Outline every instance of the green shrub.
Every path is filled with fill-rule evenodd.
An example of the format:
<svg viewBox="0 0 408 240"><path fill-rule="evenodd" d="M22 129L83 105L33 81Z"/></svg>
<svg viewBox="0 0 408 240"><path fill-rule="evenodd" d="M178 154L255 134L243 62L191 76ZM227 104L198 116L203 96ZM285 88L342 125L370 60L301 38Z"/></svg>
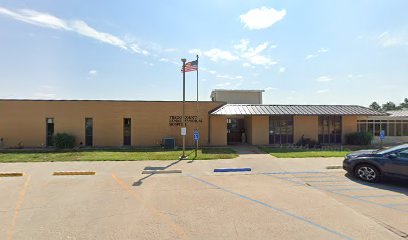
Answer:
<svg viewBox="0 0 408 240"><path fill-rule="evenodd" d="M74 148L75 144L75 136L71 135L67 133L56 133L54 137L54 143L56 148L64 149L65 148Z"/></svg>
<svg viewBox="0 0 408 240"><path fill-rule="evenodd" d="M309 138L303 138L303 137L295 144L298 146L304 146L308 145L309 147L318 146L319 144L318 142Z"/></svg>
<svg viewBox="0 0 408 240"><path fill-rule="evenodd" d="M367 132L356 132L354 133L350 133L345 136L346 138L346 144L351 145L370 145L373 139L373 135L371 133Z"/></svg>

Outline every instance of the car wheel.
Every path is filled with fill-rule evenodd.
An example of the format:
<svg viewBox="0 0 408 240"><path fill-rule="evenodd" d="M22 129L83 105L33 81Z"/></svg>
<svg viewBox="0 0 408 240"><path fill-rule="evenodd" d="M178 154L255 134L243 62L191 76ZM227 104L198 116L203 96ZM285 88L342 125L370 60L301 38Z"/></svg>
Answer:
<svg viewBox="0 0 408 240"><path fill-rule="evenodd" d="M380 173L378 169L374 166L370 164L361 164L356 167L354 172L355 176L362 180L369 182L376 182L380 180Z"/></svg>

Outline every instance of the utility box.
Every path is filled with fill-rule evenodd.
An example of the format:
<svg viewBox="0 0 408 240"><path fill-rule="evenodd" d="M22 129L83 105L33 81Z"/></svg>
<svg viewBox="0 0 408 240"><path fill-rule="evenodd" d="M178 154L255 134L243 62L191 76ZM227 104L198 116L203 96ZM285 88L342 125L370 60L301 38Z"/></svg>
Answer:
<svg viewBox="0 0 408 240"><path fill-rule="evenodd" d="M166 149L176 149L176 141L174 137L166 137L162 139L162 146Z"/></svg>

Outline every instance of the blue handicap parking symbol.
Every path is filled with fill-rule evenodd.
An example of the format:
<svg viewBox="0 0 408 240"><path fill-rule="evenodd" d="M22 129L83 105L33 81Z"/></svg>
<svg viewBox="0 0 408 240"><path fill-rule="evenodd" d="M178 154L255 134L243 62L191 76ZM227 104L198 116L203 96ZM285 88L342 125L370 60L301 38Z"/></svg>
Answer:
<svg viewBox="0 0 408 240"><path fill-rule="evenodd" d="M383 140L384 140L385 136L385 132L386 131L382 130L380 132L380 139Z"/></svg>
<svg viewBox="0 0 408 240"><path fill-rule="evenodd" d="M199 134L198 130L195 130L194 133L194 139L195 141L199 140Z"/></svg>

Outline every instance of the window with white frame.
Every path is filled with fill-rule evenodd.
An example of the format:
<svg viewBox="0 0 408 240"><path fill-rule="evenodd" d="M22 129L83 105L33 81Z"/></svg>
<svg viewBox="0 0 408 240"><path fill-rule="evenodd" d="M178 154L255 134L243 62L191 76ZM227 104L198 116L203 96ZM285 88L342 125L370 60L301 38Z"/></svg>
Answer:
<svg viewBox="0 0 408 240"><path fill-rule="evenodd" d="M373 134L374 136L378 136L380 135L380 131L384 130L385 134L385 136L408 136L408 120L358 120L357 123L357 128L359 132L369 132Z"/></svg>

